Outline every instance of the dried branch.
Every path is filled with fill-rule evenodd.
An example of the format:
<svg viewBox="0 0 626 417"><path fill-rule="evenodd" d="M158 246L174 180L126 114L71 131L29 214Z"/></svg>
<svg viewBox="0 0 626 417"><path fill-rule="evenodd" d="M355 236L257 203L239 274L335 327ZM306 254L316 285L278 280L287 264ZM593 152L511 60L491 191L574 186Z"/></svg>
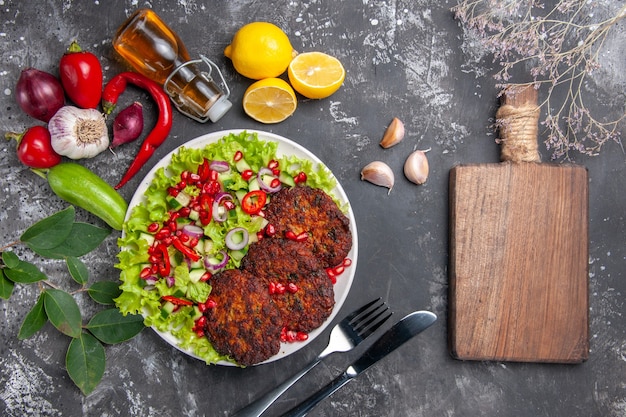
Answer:
<svg viewBox="0 0 626 417"><path fill-rule="evenodd" d="M481 43L494 57L501 67L494 76L500 88L506 85L532 85L538 90L544 85L547 89L547 96L540 105L547 115L541 123L547 130L546 146L552 153L552 159L567 157L572 150L588 155L597 155L605 143L612 140L620 143L619 125L626 119L626 111L612 121L603 121L592 115L584 100L585 77L600 67L599 56L608 34L626 15L626 6L620 6L611 17L598 21L593 14L597 2L585 0L558 0L552 9L548 8L539 0L458 0L458 4L452 10L463 26L477 36ZM512 70L520 67L528 71L533 80L526 83L510 83ZM563 102L557 99L563 91L565 91Z"/></svg>

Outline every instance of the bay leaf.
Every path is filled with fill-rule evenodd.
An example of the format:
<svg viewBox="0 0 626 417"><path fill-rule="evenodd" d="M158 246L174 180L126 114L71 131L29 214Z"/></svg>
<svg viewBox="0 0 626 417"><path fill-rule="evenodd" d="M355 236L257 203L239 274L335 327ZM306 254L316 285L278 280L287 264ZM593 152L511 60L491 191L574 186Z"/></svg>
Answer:
<svg viewBox="0 0 626 417"><path fill-rule="evenodd" d="M105 238L111 233L111 229L100 228L87 223L76 222L73 223L71 232L63 242L57 246L49 249L31 248L33 251L41 256L53 259L63 259L67 257L80 257L90 252L100 245Z"/></svg>
<svg viewBox="0 0 626 417"><path fill-rule="evenodd" d="M5 276L4 271L3 269L0 269L0 298L7 299L9 299L12 294L13 289L14 287L14 283Z"/></svg>
<svg viewBox="0 0 626 417"><path fill-rule="evenodd" d="M63 242L69 235L75 218L75 210L73 206L70 206L65 209L58 212L37 222L31 226L21 235L20 240L28 245L31 249L34 247L40 249L49 249L57 246Z"/></svg>
<svg viewBox="0 0 626 417"><path fill-rule="evenodd" d="M117 308L111 308L95 314L89 322L86 327L94 336L102 342L108 344L116 344L131 339L144 329L143 316L139 315L128 314L124 316Z"/></svg>
<svg viewBox="0 0 626 417"><path fill-rule="evenodd" d="M44 305L44 293L41 293L37 301L25 317L19 330L18 337L20 340L29 338L42 328L48 320Z"/></svg>
<svg viewBox="0 0 626 417"><path fill-rule="evenodd" d="M5 268L4 271L5 274L8 279L16 283L29 284L45 280L47 279L47 276L35 265L29 262L20 260L16 266L12 268Z"/></svg>
<svg viewBox="0 0 626 417"><path fill-rule="evenodd" d="M80 259L76 257L71 256L66 258L66 263L69 272L72 278L79 284L83 285L87 283L89 275L88 269L84 263Z"/></svg>
<svg viewBox="0 0 626 417"><path fill-rule="evenodd" d="M49 289L44 292L44 301L45 311L51 323L61 332L69 336L76 338L81 335L82 327L82 317L78 306L74 298L68 293L62 290L54 289Z"/></svg>
<svg viewBox="0 0 626 417"><path fill-rule="evenodd" d="M2 252L2 260L4 264L7 268L14 268L18 266L20 261L19 257L12 251L6 251Z"/></svg>
<svg viewBox="0 0 626 417"><path fill-rule="evenodd" d="M114 299L120 296L122 292L119 287L120 283L119 282L105 281L99 281L92 284L88 289L88 293L92 299L98 303L102 304L109 305L115 304Z"/></svg>
<svg viewBox="0 0 626 417"><path fill-rule="evenodd" d="M71 341L66 356L66 368L71 379L84 395L89 395L96 387L104 375L106 358L104 348L100 342L91 335L85 332L81 332L79 336Z"/></svg>

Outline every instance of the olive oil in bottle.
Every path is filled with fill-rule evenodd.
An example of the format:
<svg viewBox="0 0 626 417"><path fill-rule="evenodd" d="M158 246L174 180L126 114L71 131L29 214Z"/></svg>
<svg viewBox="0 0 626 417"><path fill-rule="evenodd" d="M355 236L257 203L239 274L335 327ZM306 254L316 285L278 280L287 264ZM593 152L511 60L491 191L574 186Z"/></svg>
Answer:
<svg viewBox="0 0 626 417"><path fill-rule="evenodd" d="M184 44L176 33L165 24L155 12L150 9L139 9L120 26L113 39L113 47L136 71L162 85L179 111L195 120L202 122L209 120L216 122L233 106L228 99L229 93L228 88L217 66L204 56L197 60L192 60ZM212 80L211 73L216 68L226 93ZM209 67L208 73L198 69L203 64Z"/></svg>

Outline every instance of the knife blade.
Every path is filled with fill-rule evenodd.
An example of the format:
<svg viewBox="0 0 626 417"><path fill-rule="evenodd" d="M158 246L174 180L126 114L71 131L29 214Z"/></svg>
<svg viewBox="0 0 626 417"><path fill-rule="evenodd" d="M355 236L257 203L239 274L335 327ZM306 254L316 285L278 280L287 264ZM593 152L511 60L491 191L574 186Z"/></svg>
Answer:
<svg viewBox="0 0 626 417"><path fill-rule="evenodd" d="M413 337L429 327L436 321L437 317L434 313L427 311L416 311L406 316L400 320L389 329L381 336L354 362L341 374L341 375L297 406L281 416L286 417L299 417L304 416L316 406L321 401L335 392L360 374L395 350Z"/></svg>

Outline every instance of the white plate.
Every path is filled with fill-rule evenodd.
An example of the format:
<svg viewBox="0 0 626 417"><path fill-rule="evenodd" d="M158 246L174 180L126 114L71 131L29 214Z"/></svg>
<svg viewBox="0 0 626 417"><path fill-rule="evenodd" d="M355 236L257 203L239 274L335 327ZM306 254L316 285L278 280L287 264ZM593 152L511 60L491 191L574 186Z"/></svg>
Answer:
<svg viewBox="0 0 626 417"><path fill-rule="evenodd" d="M282 343L279 353L262 363L268 363L286 357L302 348L319 336L332 321L342 306L348 294L353 281L356 269L358 253L358 242L356 225L353 212L345 192L337 180L336 188L332 191L335 196L348 210L347 214L352 235L352 247L348 256L353 262L338 279L334 287L335 305L331 314L325 322L317 329L309 333L308 339L302 342ZM302 159L307 159L321 166L325 166L319 158L302 146L284 137L268 132L252 130L244 130L249 133L256 133L259 139L269 142L278 142L277 156L292 155ZM166 167L170 164L172 155L178 152L178 147L158 162L140 183L130 202L126 217L128 219L133 207L142 203L144 199L144 194L151 183L157 170ZM202 148L230 134L238 134L244 131L243 129L221 131L210 133L191 140L182 145L187 148ZM159 331L153 328L164 340L179 350L197 359L201 359L190 350L180 347L177 338L170 334ZM217 363L223 365L234 365L229 362L224 361Z"/></svg>

